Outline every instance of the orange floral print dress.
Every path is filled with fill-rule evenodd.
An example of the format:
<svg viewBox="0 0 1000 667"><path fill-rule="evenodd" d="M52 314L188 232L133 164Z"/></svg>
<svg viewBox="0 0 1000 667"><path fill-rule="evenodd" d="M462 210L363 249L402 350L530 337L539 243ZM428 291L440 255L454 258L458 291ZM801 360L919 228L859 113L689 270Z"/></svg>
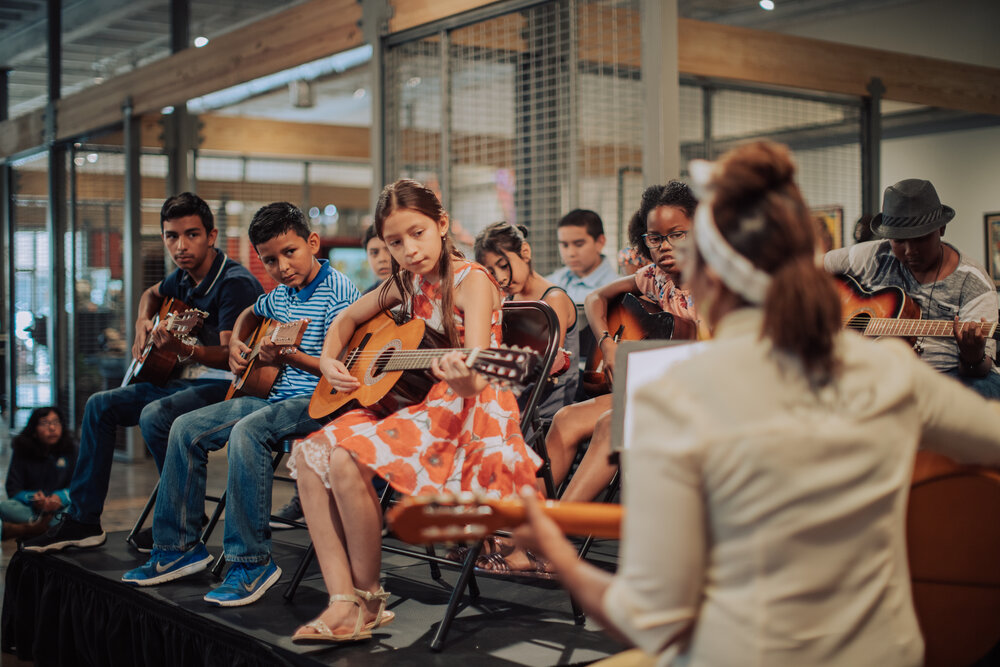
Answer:
<svg viewBox="0 0 1000 667"><path fill-rule="evenodd" d="M304 463L314 470L329 488L329 455L332 447L342 446L403 494L473 491L495 498L516 494L524 485L533 485L541 460L525 443L519 428L519 410L513 392L488 385L474 397L463 398L454 393L444 380L433 385L425 400L381 418L375 411L362 408L345 413L319 431L297 442L288 463L292 478L297 477L297 467ZM441 325L440 284L430 283L416 276L412 313L438 331L444 331ZM472 270L487 271L478 264L466 262L454 272L456 287ZM498 345L501 337L500 310L492 313L491 345ZM454 315L461 335L464 331L461 313L456 309Z"/></svg>

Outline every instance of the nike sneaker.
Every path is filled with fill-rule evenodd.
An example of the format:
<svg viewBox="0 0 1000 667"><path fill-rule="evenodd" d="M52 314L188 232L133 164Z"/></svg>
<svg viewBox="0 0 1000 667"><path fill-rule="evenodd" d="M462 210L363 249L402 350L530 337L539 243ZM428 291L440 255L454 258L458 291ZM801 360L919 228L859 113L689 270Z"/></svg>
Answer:
<svg viewBox="0 0 1000 667"><path fill-rule="evenodd" d="M271 586L279 580L282 570L270 559L265 563L248 563L236 562L232 564L222 584L204 596L204 600L210 604L223 607L248 605L259 599Z"/></svg>
<svg viewBox="0 0 1000 667"><path fill-rule="evenodd" d="M18 547L25 551L41 552L60 551L68 547L85 548L100 546L106 541L106 535L99 524L85 524L72 519L68 516L64 516L63 520L51 527L42 535L21 541Z"/></svg>
<svg viewBox="0 0 1000 667"><path fill-rule="evenodd" d="M167 551L154 548L150 559L145 565L127 572L122 576L122 582L138 586L151 586L178 579L205 570L213 558L203 543L198 542L196 546L186 551Z"/></svg>

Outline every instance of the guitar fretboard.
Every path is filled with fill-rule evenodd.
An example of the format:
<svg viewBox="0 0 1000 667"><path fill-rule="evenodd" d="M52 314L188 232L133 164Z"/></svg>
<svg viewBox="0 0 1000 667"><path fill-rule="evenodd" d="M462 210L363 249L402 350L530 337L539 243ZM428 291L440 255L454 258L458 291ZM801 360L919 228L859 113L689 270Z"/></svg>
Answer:
<svg viewBox="0 0 1000 667"><path fill-rule="evenodd" d="M872 318L866 321L861 319L845 322L846 326L853 329L866 336L878 337L883 336L906 337L954 337L954 323L946 320L914 320L887 318ZM985 337L994 337L997 329L997 323L976 323Z"/></svg>

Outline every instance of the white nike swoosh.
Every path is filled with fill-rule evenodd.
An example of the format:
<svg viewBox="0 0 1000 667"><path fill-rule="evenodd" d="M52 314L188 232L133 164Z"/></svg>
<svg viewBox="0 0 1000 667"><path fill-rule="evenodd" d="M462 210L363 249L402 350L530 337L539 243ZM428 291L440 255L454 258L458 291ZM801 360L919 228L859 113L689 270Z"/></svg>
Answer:
<svg viewBox="0 0 1000 667"><path fill-rule="evenodd" d="M157 563L155 567L157 574L163 573L174 565L184 557L183 554L181 556L174 560L168 563L164 564Z"/></svg>
<svg viewBox="0 0 1000 667"><path fill-rule="evenodd" d="M252 592L256 585L267 572L266 570L260 574L254 581L247 584L243 584L244 589L248 592Z"/></svg>

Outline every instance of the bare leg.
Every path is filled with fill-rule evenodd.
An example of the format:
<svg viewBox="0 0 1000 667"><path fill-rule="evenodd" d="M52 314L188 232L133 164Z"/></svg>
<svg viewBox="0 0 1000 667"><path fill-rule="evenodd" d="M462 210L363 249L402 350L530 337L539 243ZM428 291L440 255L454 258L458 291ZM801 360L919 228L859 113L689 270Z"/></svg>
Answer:
<svg viewBox="0 0 1000 667"><path fill-rule="evenodd" d="M560 500L565 501L588 502L594 499L609 484L615 473L617 466L607 462L610 451L610 428L612 411L608 410L599 417L589 446L580 464Z"/></svg>
<svg viewBox="0 0 1000 667"><path fill-rule="evenodd" d="M578 447L586 439L591 436L598 418L611 408L611 395L607 394L575 404L565 406L556 413L546 437L546 446L550 459L554 481L558 486L567 475Z"/></svg>
<svg viewBox="0 0 1000 667"><path fill-rule="evenodd" d="M330 458L330 481L333 492L327 489L318 475L305 464L299 468L298 487L303 510L328 593L353 595L355 587L371 592L378 591L381 554L381 511L371 483L364 482L372 476L345 450L334 446ZM354 628L358 611L353 604L341 601L331 605L320 616L334 634L349 634ZM379 607L379 601L362 602L365 623L374 619Z"/></svg>

